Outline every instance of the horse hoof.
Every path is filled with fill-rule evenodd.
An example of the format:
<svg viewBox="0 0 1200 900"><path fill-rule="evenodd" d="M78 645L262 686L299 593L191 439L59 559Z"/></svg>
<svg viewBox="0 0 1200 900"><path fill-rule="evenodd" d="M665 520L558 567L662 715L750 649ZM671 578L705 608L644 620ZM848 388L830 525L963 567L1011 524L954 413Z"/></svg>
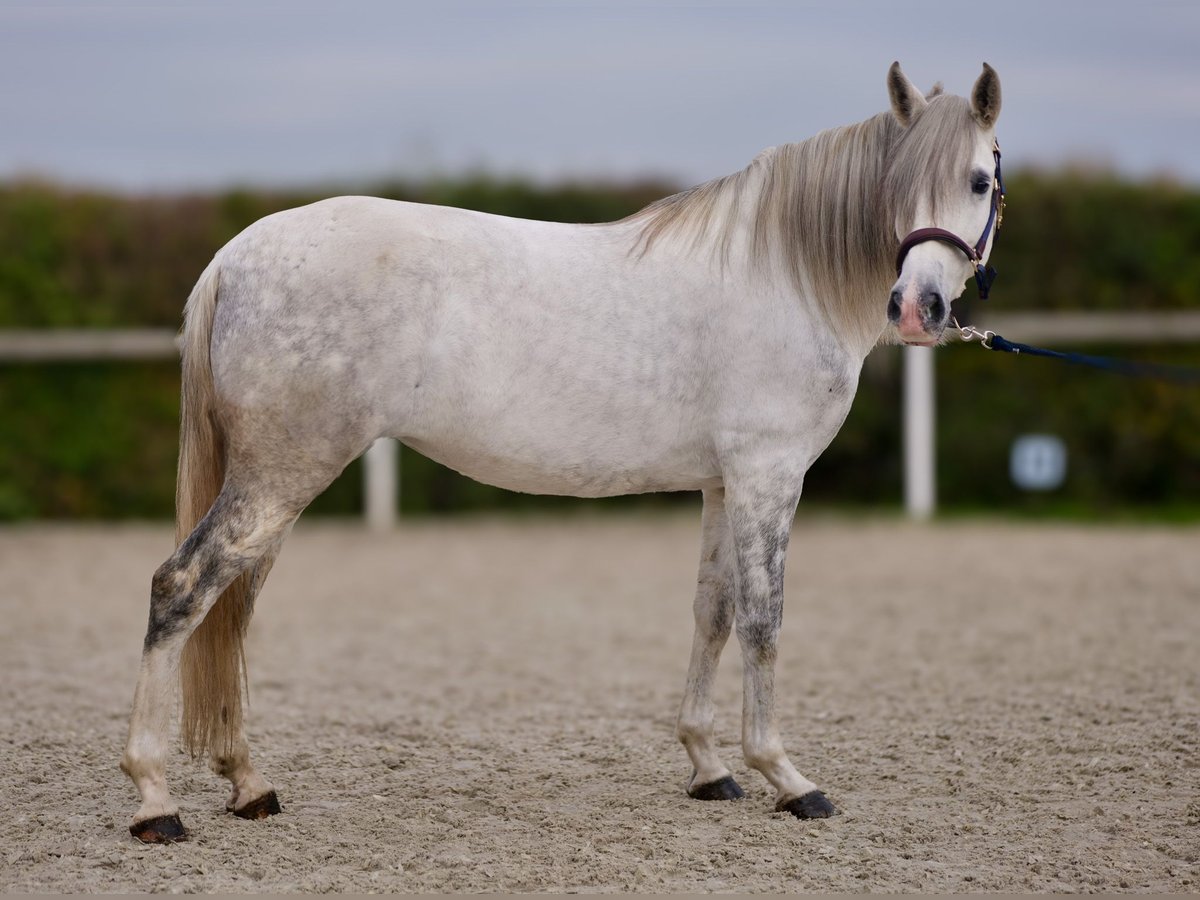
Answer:
<svg viewBox="0 0 1200 900"><path fill-rule="evenodd" d="M800 797L781 802L776 807L777 812L788 812L800 819L808 819L827 818L836 814L836 809L820 790L815 790Z"/></svg>
<svg viewBox="0 0 1200 900"><path fill-rule="evenodd" d="M732 776L727 776L716 781L701 785L688 787L688 794L691 798L704 801L735 800L744 798L745 794Z"/></svg>
<svg viewBox="0 0 1200 900"><path fill-rule="evenodd" d="M243 819L254 820L264 819L271 815L279 814L282 810L275 791L273 790L240 808L232 810L233 814Z"/></svg>
<svg viewBox="0 0 1200 900"><path fill-rule="evenodd" d="M135 823L130 826L130 832L134 838L143 843L173 843L185 841L189 838L177 814L154 817L144 821Z"/></svg>

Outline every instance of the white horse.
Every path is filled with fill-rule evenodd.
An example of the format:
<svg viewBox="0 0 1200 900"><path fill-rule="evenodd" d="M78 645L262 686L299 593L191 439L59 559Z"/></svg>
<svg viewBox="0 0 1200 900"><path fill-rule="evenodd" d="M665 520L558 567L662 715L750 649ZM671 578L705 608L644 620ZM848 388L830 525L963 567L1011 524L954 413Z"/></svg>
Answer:
<svg viewBox="0 0 1200 900"><path fill-rule="evenodd" d="M186 836L165 778L175 681L183 673L183 742L194 754L210 750L213 768L234 785L226 807L239 817L258 818L280 811L274 790L252 765L242 723L243 635L257 594L291 526L307 504L378 437L388 436L480 481L520 491L592 497L665 490L703 491L702 552L694 607L695 637L677 732L695 768L687 792L696 799L733 799L743 794L714 747L712 685L721 650L734 627L744 659L743 753L775 789L776 808L806 818L831 816L833 805L789 761L775 723L774 661L782 616L784 558L805 472L838 431L851 404L864 358L886 333L913 344L937 341L974 265L950 242L936 240L910 248L897 279L892 264L902 235L922 226L973 236L988 222L1000 81L986 64L968 99L915 89L896 63L887 75L892 110L802 142L768 149L743 170L661 201L622 221L597 225L552 224L365 197L336 198L264 218L230 241L207 267L187 302L184 331L181 445L177 493L177 550L153 576L149 622L122 767L141 793L131 832L142 841L176 841Z"/></svg>

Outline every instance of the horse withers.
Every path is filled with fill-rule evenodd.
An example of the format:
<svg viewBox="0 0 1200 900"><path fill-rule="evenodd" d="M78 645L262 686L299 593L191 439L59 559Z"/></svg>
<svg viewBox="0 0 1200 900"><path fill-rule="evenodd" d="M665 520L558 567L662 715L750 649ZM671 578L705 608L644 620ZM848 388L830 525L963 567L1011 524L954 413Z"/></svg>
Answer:
<svg viewBox="0 0 1200 900"><path fill-rule="evenodd" d="M764 151L743 170L660 201L624 220L598 225L553 224L366 197L339 197L263 218L230 241L204 270L186 305L176 550L152 578L149 622L122 767L141 793L130 831L143 842L180 840L186 835L165 780L173 699L181 676L183 744L233 783L228 810L256 819L280 811L274 788L252 765L243 726L243 637L257 594L300 511L378 437L389 436L479 481L520 491L590 497L668 490L703 491L701 559L694 605L695 636L677 731L694 767L687 794L702 801L743 795L714 746L713 676L730 631L737 633L744 663L743 754L775 789L775 807L805 819L830 816L831 802L789 762L775 722L774 662L783 606L784 559L805 473L840 428L852 401L864 357L884 337L920 344L937 342L975 264L946 239L908 246L897 278L893 263L903 237L924 228L973 237L989 222L995 122L1000 108L1000 81L986 63L968 98L918 91L894 63L886 79L892 108L865 121Z"/></svg>

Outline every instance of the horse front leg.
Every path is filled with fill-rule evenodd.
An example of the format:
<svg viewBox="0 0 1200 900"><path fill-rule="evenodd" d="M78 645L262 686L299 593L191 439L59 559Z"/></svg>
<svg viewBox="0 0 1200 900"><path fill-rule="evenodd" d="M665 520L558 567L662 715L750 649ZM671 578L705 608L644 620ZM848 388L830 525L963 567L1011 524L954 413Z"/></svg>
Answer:
<svg viewBox="0 0 1200 900"><path fill-rule="evenodd" d="M801 476L781 485L777 472L774 477L752 479L742 483L727 483L727 507L735 555L735 624L743 659L743 705L742 744L746 764L762 773L776 790L776 811L787 811L799 818L822 818L834 815L835 809L814 784L798 772L786 755L776 722L774 672L783 611L784 564L791 527L799 497Z"/></svg>
<svg viewBox="0 0 1200 900"><path fill-rule="evenodd" d="M686 685L677 725L677 736L684 745L693 764L693 772L687 786L688 795L697 800L731 800L743 797L743 792L717 754L714 738L714 710L712 687L722 651L730 634L734 612L732 553L723 488L704 491L701 555L694 606L695 631Z"/></svg>

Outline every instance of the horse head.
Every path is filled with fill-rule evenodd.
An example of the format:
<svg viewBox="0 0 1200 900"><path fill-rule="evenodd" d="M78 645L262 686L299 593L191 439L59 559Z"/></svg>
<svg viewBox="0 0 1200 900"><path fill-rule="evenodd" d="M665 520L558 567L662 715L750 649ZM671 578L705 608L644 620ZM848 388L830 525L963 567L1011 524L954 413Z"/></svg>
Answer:
<svg viewBox="0 0 1200 900"><path fill-rule="evenodd" d="M941 93L939 89L924 97L894 62L887 77L893 115L903 129L888 164L883 187L900 245L896 263L897 278L890 293L886 314L898 338L907 344L929 345L938 342L951 316L951 302L962 294L968 279L974 275L984 298L994 273L986 264L1003 211L1003 186L995 127L1002 102L998 74L986 62L967 99Z"/></svg>

